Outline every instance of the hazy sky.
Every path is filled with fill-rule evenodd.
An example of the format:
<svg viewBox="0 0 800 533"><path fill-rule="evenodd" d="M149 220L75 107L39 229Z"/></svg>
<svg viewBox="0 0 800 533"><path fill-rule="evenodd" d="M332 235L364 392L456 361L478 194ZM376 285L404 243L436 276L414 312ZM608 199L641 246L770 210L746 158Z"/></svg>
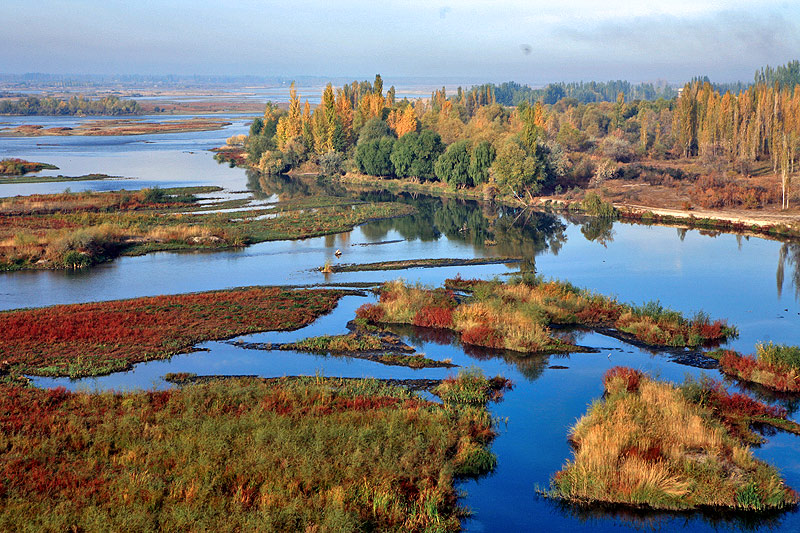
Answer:
<svg viewBox="0 0 800 533"><path fill-rule="evenodd" d="M0 48L0 72L191 74L245 74L291 76L305 75L371 77L378 71L385 77L410 76L456 77L492 81L514 80L531 83L566 80L612 79L683 81L695 75L706 74L716 81L751 80L757 66L781 64L800 56L800 2L757 0L666 0L654 1L610 0L512 0L508 1L432 0L227 1L223 0L2 0L3 44Z"/></svg>

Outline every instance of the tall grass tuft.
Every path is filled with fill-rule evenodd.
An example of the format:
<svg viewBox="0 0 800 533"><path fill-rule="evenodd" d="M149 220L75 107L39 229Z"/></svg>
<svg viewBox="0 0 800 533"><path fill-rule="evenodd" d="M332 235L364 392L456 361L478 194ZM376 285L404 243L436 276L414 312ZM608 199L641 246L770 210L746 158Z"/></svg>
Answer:
<svg viewBox="0 0 800 533"><path fill-rule="evenodd" d="M785 486L777 471L756 459L750 450L729 428L717 412L695 396L707 397L710 391L692 382L685 389L654 381L635 370L617 367L608 372L604 381L606 390L605 400L594 403L587 414L575 425L569 437L574 446L574 457L552 478L550 496L574 502L599 502L649 508L674 510L707 507L758 510L790 507L797 503L797 494ZM709 394L722 394L714 388Z"/></svg>

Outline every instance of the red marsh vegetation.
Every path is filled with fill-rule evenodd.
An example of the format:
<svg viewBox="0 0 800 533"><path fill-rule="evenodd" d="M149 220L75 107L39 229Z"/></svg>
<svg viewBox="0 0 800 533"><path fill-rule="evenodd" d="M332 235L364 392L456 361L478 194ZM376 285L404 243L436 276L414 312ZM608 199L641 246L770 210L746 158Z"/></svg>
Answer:
<svg viewBox="0 0 800 533"><path fill-rule="evenodd" d="M343 293L332 290L283 290L276 288L253 287L240 289L59 306L0 312L0 328L3 338L1 353L13 373L74 377L105 374L129 368L132 363L165 358L187 351L198 342L223 339L252 332L301 328L334 308Z"/></svg>

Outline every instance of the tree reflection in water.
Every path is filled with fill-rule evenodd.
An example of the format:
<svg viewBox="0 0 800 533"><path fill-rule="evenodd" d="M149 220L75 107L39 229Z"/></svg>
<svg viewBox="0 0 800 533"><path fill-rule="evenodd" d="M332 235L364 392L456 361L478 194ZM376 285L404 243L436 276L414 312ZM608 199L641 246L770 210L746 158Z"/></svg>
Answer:
<svg viewBox="0 0 800 533"><path fill-rule="evenodd" d="M418 210L414 215L393 219L374 221L361 226L361 230L367 238L377 241L384 239L390 231L397 231L405 240L436 241L443 235L452 240L467 243L486 256L522 257L521 270L535 273L535 257L548 249L556 256L567 239L566 232L567 227L558 216L549 213L456 199L444 199L411 193L395 193L387 191L359 192L322 176L292 177L284 175L270 176L248 171L248 187L259 198L268 198L274 195L281 201L308 197L331 196L349 196L365 201L396 201L412 205ZM800 243L784 243L780 248L776 278L778 297L782 295L788 266L791 270L790 281L794 288L796 299L800 300ZM607 246L614 240L614 221L610 219L569 215L566 221L580 226L581 233L588 240ZM685 238L687 229L678 228L678 235L681 240ZM716 236L718 231L700 230L700 234Z"/></svg>
<svg viewBox="0 0 800 533"><path fill-rule="evenodd" d="M800 244L794 243L784 243L780 249L776 277L778 297L781 297L784 285L785 277L785 269L787 265L793 267L790 279L795 289L795 298L800 301Z"/></svg>
<svg viewBox="0 0 800 533"><path fill-rule="evenodd" d="M395 194L387 192L361 193L360 198L366 201L397 201L413 205L417 210L416 215L400 218L373 222L362 226L362 231L371 238L378 240L385 238L390 230L398 231L405 239L426 241L437 240L444 234L450 240L467 243L488 256L522 257L521 270L535 271L535 257L547 249L556 255L566 241L566 225L556 216L548 213L455 199L442 199L426 196L415 196L407 193Z"/></svg>

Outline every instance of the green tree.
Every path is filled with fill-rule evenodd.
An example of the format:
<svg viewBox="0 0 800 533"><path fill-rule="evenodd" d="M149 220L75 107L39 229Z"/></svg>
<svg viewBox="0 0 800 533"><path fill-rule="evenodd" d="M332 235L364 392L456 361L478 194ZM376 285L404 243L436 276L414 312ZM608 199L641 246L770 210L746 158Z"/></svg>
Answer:
<svg viewBox="0 0 800 533"><path fill-rule="evenodd" d="M355 161L360 171L366 174L377 176L390 176L394 174L394 166L391 158L395 142L394 137L386 135L386 136L363 141L360 138L355 151Z"/></svg>
<svg viewBox="0 0 800 533"><path fill-rule="evenodd" d="M557 177L558 172L551 158L551 151L547 146L541 143L537 143L532 147L515 135L508 139L499 150L493 165L494 170L500 184L510 188L518 194L527 191L533 194L537 194L542 190L552 185Z"/></svg>
<svg viewBox="0 0 800 533"><path fill-rule="evenodd" d="M434 170L434 164L444 149L440 135L430 130L424 130L420 133L414 132L408 133L395 142L391 160L394 165L396 174L401 177L416 177L420 179L434 181L436 178Z"/></svg>
<svg viewBox="0 0 800 533"><path fill-rule="evenodd" d="M378 118L372 118L366 122L359 133L358 141L357 144L382 138L387 136L394 137L394 133L386 122Z"/></svg>
<svg viewBox="0 0 800 533"><path fill-rule="evenodd" d="M255 136L260 134L263 127L263 121L260 117L256 117L253 121L250 127L249 132L249 136Z"/></svg>
<svg viewBox="0 0 800 533"><path fill-rule="evenodd" d="M475 146L472 152L469 170L469 175L473 185L476 186L482 183L488 182L489 178L489 170L496 157L496 150L490 142L486 141L482 141Z"/></svg>
<svg viewBox="0 0 800 533"><path fill-rule="evenodd" d="M435 174L439 180L446 182L456 187L471 186L473 185L472 179L469 173L470 163L471 158L469 141L465 140L461 140L449 145L445 151L437 160L434 166Z"/></svg>

